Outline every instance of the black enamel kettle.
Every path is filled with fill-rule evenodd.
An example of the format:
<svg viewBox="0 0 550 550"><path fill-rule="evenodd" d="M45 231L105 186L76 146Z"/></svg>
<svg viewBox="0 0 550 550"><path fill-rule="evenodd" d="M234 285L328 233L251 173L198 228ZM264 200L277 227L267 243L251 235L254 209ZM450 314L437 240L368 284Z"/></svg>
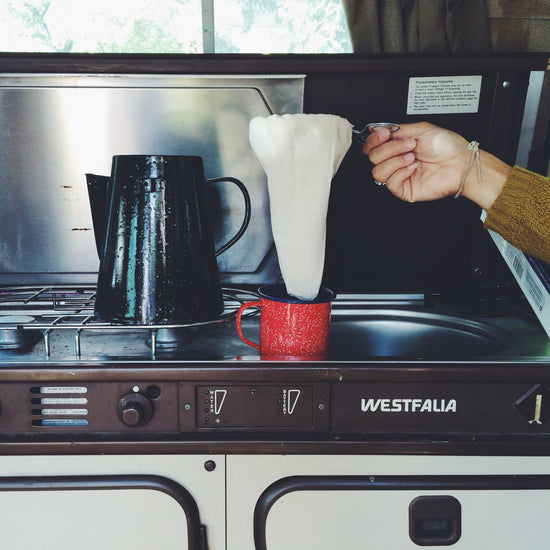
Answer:
<svg viewBox="0 0 550 550"><path fill-rule="evenodd" d="M245 186L238 180L229 176L205 180L203 158L196 156L121 155L113 157L111 177L86 174L95 235L100 260L95 307L95 315L101 319L118 323L147 325L192 324L212 320L218 317L223 310L223 300L216 257L237 242L245 232L250 219L250 198ZM205 188L207 184L222 181L231 182L238 186L245 200L245 215L239 231L224 245L215 251L208 215Z"/></svg>

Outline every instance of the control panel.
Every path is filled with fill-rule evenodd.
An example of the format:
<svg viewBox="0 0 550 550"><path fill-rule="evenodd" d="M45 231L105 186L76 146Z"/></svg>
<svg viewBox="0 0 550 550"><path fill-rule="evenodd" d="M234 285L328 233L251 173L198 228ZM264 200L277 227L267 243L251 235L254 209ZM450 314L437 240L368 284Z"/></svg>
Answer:
<svg viewBox="0 0 550 550"><path fill-rule="evenodd" d="M0 384L0 435L50 435L84 433L99 433L107 435L153 432L158 435L218 430L273 431L329 431L329 383L308 383L298 382L229 384L224 382L194 382L141 380L129 381L107 381L57 382L7 382Z"/></svg>
<svg viewBox="0 0 550 550"><path fill-rule="evenodd" d="M191 388L183 383L180 387L180 399L182 400L180 425L182 429L217 430L327 430L329 419L329 384L316 383L304 384L290 382L277 384L200 384Z"/></svg>
<svg viewBox="0 0 550 550"><path fill-rule="evenodd" d="M194 381L166 380L39 382L3 382L0 386L0 434L12 438L18 435L100 433L104 436L145 432L182 437L194 432L210 433L214 437L233 432L318 433L350 436L404 434L490 435L527 434L550 435L550 382L491 381L481 382L364 381L342 382L292 380L256 382L246 380L230 382L215 379Z"/></svg>
<svg viewBox="0 0 550 550"><path fill-rule="evenodd" d="M39 434L88 433L92 432L105 434L142 431L167 432L178 433L178 383L137 380L129 382L123 381L73 381L69 383L50 380L38 383L20 382L5 382L0 385L0 406L2 413L0 420L0 434L31 434L35 437Z"/></svg>

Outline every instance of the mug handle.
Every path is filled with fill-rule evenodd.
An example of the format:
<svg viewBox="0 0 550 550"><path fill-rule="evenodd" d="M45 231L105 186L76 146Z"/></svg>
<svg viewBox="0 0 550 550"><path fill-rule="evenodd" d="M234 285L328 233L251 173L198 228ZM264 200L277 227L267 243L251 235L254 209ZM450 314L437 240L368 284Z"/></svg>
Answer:
<svg viewBox="0 0 550 550"><path fill-rule="evenodd" d="M220 177L206 180L206 183L231 182L235 184L239 188L243 195L245 203L245 214L243 222L239 230L233 237L217 250L215 252L215 256L217 256L224 252L237 242L244 234L249 224L251 215L251 203L249 194L243 183L238 179L230 177Z"/></svg>
<svg viewBox="0 0 550 550"><path fill-rule="evenodd" d="M245 310L251 307L259 307L262 303L259 301L249 301L240 306L236 316L236 325L238 334L242 341L254 348L260 350L260 345L250 340L244 336L241 323L242 316Z"/></svg>

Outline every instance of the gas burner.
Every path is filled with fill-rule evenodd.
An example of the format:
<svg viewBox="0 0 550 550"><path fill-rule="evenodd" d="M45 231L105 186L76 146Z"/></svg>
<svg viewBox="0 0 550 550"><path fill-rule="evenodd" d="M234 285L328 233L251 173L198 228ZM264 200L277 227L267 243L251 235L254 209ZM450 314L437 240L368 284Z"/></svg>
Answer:
<svg viewBox="0 0 550 550"><path fill-rule="evenodd" d="M174 328L167 328L153 329L146 340L147 345L154 349L163 350L170 350L179 348L188 344L193 340L192 327L176 327Z"/></svg>
<svg viewBox="0 0 550 550"><path fill-rule="evenodd" d="M82 335L96 335L109 341L120 341L142 331L143 337L142 342L149 346L152 358L159 351L177 350L191 343L196 329L234 320L239 308L244 302L257 299L257 293L248 290L232 288L223 288L224 310L216 319L185 325L124 325L102 321L96 317L94 311L95 287L90 285L70 286L22 287L0 287L0 310L4 315L0 315L0 348L5 350L27 348L35 344L41 338L44 343L44 350L47 357L51 355L52 338L60 333L72 332L76 359L81 357Z"/></svg>
<svg viewBox="0 0 550 550"><path fill-rule="evenodd" d="M5 315L0 317L0 349L23 349L33 345L42 338L42 332L39 330L24 330L23 325L29 325L35 322L35 318L28 315ZM10 328L6 327L10 324Z"/></svg>

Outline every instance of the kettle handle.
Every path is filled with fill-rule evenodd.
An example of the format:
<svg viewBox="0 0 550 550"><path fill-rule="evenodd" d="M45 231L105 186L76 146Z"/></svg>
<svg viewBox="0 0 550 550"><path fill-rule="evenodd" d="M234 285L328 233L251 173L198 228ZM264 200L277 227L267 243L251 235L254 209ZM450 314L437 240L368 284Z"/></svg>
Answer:
<svg viewBox="0 0 550 550"><path fill-rule="evenodd" d="M237 233L228 241L217 250L215 252L215 256L217 256L224 252L237 242L244 234L249 224L251 215L251 203L249 194L243 183L238 179L231 177L219 177L219 178L206 179L206 183L230 182L235 184L239 188L243 195L245 203L245 214L243 222Z"/></svg>

